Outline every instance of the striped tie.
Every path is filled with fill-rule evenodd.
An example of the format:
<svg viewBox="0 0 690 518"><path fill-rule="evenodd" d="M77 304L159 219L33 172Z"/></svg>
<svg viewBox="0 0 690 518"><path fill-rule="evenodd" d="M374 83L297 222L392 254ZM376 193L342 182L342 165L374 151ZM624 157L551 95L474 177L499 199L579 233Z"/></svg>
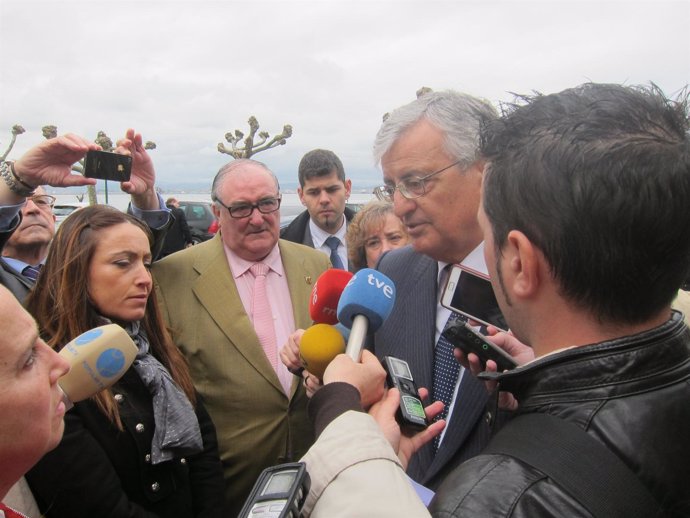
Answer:
<svg viewBox="0 0 690 518"><path fill-rule="evenodd" d="M38 264L37 266L32 266L30 265L25 267L22 271L22 275L35 283L41 270L42 264Z"/></svg>
<svg viewBox="0 0 690 518"><path fill-rule="evenodd" d="M331 249L330 260L334 268L339 269L344 269L344 266L340 257L337 250L341 242L336 236L331 236L325 240L325 244Z"/></svg>

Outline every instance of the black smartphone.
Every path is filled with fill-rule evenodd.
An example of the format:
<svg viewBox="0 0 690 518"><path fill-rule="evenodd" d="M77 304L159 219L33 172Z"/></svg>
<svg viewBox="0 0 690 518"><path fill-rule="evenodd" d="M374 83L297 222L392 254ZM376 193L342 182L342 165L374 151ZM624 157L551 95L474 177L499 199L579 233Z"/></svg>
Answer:
<svg viewBox="0 0 690 518"><path fill-rule="evenodd" d="M94 178L122 182L129 181L131 174L131 168L132 160L131 156L118 153L90 150L86 155L84 165L84 176Z"/></svg>
<svg viewBox="0 0 690 518"><path fill-rule="evenodd" d="M425 429L428 425L423 404L419 395L417 387L414 381L408 364L406 361L390 356L383 356L382 363L387 374L387 380L388 386L397 388L400 392L400 405L396 414L396 419L400 425L402 430L409 432L414 432Z"/></svg>
<svg viewBox="0 0 690 518"><path fill-rule="evenodd" d="M243 518L286 518L302 516L302 508L308 495L311 484L310 478L304 462L277 465L264 469L257 480L238 517Z"/></svg>
<svg viewBox="0 0 690 518"><path fill-rule="evenodd" d="M456 264L452 267L441 298L441 304L445 307L483 325L491 325L503 331L507 331L508 327L497 302L489 277L482 273L460 264Z"/></svg>
<svg viewBox="0 0 690 518"><path fill-rule="evenodd" d="M500 372L513 369L518 365L514 359L502 349L490 341L466 322L460 322L458 321L448 326L443 332L444 337L455 347L459 348L466 354L472 353L476 354L485 366L488 360L493 360L497 365L497 370Z"/></svg>

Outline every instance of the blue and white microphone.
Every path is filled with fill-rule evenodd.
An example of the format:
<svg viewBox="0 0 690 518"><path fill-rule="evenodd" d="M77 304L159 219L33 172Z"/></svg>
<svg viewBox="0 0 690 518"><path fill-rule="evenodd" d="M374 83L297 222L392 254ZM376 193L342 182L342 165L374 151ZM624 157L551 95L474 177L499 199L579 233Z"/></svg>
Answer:
<svg viewBox="0 0 690 518"><path fill-rule="evenodd" d="M361 358L361 353L368 330L376 331L390 314L394 306L396 290L392 280L377 270L366 268L358 271L345 287L339 301L337 314L339 322L350 330L346 348L346 354L355 361L359 362Z"/></svg>
<svg viewBox="0 0 690 518"><path fill-rule="evenodd" d="M63 347L58 353L70 363L70 370L57 381L63 392L66 409L70 409L74 403L86 399L111 386L119 380L129 368L133 362L138 351L136 346L125 330L116 324L108 324L90 330L80 335Z"/></svg>

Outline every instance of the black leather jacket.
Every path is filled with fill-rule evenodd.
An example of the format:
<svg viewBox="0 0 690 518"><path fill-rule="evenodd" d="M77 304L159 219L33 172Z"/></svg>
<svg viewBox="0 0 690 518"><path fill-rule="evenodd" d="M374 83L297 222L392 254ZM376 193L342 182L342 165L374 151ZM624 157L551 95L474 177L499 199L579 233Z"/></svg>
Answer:
<svg viewBox="0 0 690 518"><path fill-rule="evenodd" d="M655 329L629 337L572 349L544 357L522 368L498 375L502 389L512 392L520 402L520 412L539 412L551 414L575 423L619 456L639 478L666 511L666 516L690 517L690 333L680 313L674 312L670 320ZM438 517L506 516L511 518L556 516L578 517L591 515L561 488L539 471L511 457L500 455L481 455L467 461L445 479L430 507L432 515Z"/></svg>

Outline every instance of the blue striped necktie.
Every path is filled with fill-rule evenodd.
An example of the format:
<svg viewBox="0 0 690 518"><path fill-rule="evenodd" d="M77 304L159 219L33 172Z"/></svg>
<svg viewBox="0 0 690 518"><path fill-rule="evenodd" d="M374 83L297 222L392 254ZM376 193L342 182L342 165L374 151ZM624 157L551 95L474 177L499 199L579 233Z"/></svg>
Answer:
<svg viewBox="0 0 690 518"><path fill-rule="evenodd" d="M22 275L26 277L34 282L36 281L40 272L42 264L38 264L40 265L34 266L30 265L25 267L22 271Z"/></svg>
<svg viewBox="0 0 690 518"><path fill-rule="evenodd" d="M337 250L341 242L336 236L331 236L326 239L325 244L331 249L330 260L334 268L340 269L344 269L344 266L338 254Z"/></svg>

